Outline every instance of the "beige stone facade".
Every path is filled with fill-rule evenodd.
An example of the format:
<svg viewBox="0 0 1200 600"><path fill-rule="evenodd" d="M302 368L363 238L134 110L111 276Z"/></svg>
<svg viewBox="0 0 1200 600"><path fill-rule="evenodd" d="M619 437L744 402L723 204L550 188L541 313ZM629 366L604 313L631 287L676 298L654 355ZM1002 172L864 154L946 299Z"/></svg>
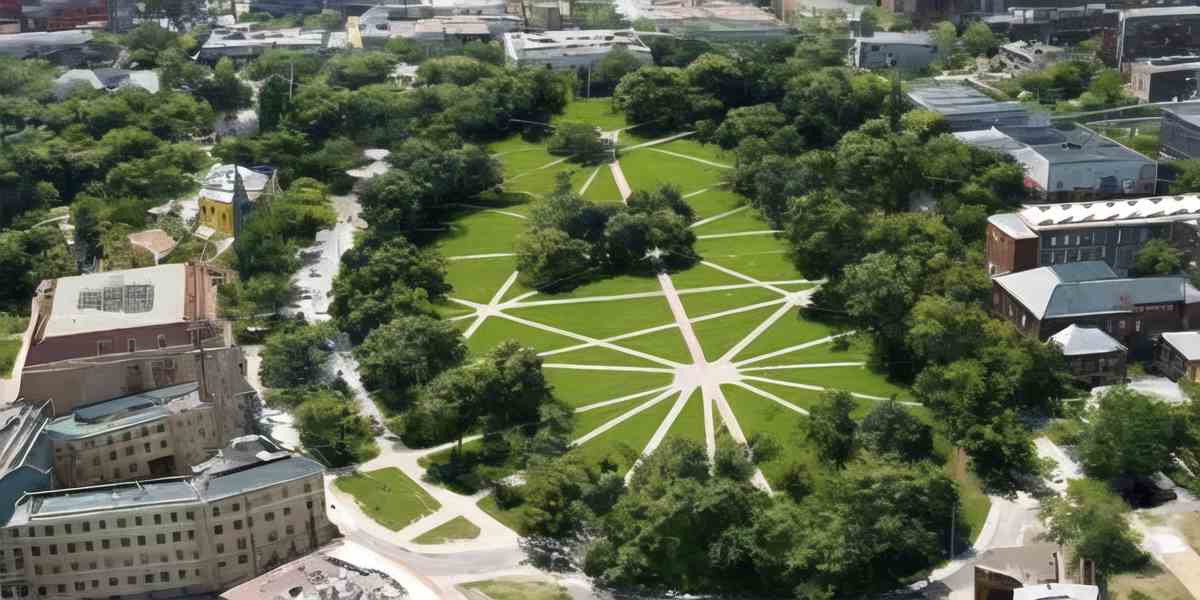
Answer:
<svg viewBox="0 0 1200 600"><path fill-rule="evenodd" d="M191 478L171 478L28 494L17 503L15 514L0 531L0 598L79 599L123 596L158 597L219 592L314 550L338 535L324 513L323 467L310 459L282 452L260 437L240 438L215 458L197 467L199 474Z"/></svg>

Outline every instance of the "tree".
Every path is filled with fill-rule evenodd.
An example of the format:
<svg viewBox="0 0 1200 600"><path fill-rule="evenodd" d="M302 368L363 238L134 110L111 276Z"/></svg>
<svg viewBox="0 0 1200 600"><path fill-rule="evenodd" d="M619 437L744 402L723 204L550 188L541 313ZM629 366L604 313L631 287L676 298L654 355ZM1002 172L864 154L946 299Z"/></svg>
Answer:
<svg viewBox="0 0 1200 600"><path fill-rule="evenodd" d="M569 122L558 125L547 141L547 149L551 154L569 157L573 160L585 163L594 163L604 159L606 147L601 138L599 130L594 126L587 123L577 123Z"/></svg>
<svg viewBox="0 0 1200 600"><path fill-rule="evenodd" d="M357 89L366 85L386 82L398 60L394 55L381 51L368 51L362 52L336 54L326 62L325 69L329 74L329 81L330 85L352 89Z"/></svg>
<svg viewBox="0 0 1200 600"><path fill-rule="evenodd" d="M1176 432L1176 423L1169 406L1148 396L1122 386L1105 391L1100 397L1095 408L1088 414L1088 423L1078 448L1080 462L1089 476L1104 480L1127 478L1148 477L1170 464Z"/></svg>
<svg viewBox="0 0 1200 600"><path fill-rule="evenodd" d="M823 392L821 401L811 412L805 428L805 433L808 439L814 446L818 457L823 461L840 467L848 461L854 452L857 425L851 416L855 406L853 397L846 391Z"/></svg>
<svg viewBox="0 0 1200 600"><path fill-rule="evenodd" d="M98 253L100 246L100 239L102 235L102 220L105 209L103 201L95 196L85 196L73 203L71 209L71 222L75 228L75 236L87 256L94 256Z"/></svg>
<svg viewBox="0 0 1200 600"><path fill-rule="evenodd" d="M862 247L865 224L864 214L847 203L836 191L824 189L796 198L787 225L787 233L791 242L793 263L804 277L816 279L839 274L847 266L859 259Z"/></svg>
<svg viewBox="0 0 1200 600"><path fill-rule="evenodd" d="M649 270L655 268L655 262L649 258L651 250L661 254L661 262L671 268L683 268L695 263L697 256L692 248L696 239L695 234L684 219L673 212L660 210L651 214L627 212L621 212L609 219L604 230L605 247L610 268L618 271Z"/></svg>
<svg viewBox="0 0 1200 600"><path fill-rule="evenodd" d="M309 393L294 412L302 444L332 469L368 459L375 451L370 422L359 414L354 400L343 396L332 390L320 390Z"/></svg>
<svg viewBox="0 0 1200 600"><path fill-rule="evenodd" d="M686 67L684 73L689 84L704 93L715 98L726 108L733 108L747 103L748 89L746 78L739 63L725 55L709 52L698 57Z"/></svg>
<svg viewBox="0 0 1200 600"><path fill-rule="evenodd" d="M961 445L971 458L974 471L987 489L1003 494L1012 494L1025 487L1025 481L1039 472L1039 463L1031 435L1020 423L1012 411L1006 411L989 422L982 422L969 429Z"/></svg>
<svg viewBox="0 0 1200 600"><path fill-rule="evenodd" d="M581 281L584 276L592 270L592 260L589 255L590 245L584 241L571 238L561 230L552 228L527 230L517 238L515 249L517 256L517 269L524 284L535 289L553 289Z"/></svg>
<svg viewBox="0 0 1200 600"><path fill-rule="evenodd" d="M1094 563L1102 595L1106 594L1108 577L1122 572L1137 569L1150 559L1139 547L1141 535L1131 527L1127 516L1128 508L1122 500L1109 491L1104 483L1086 479L1076 479L1069 481L1066 496L1052 496L1043 500L1040 515L1047 526L1046 539L1071 548L1075 557L1089 560Z"/></svg>
<svg viewBox="0 0 1200 600"><path fill-rule="evenodd" d="M638 214L651 214L661 211L666 211L676 215L688 223L694 222L695 218L694 208L684 199L678 187L671 184L662 183L652 191L638 190L632 193L626 201L629 211Z"/></svg>
<svg viewBox="0 0 1200 600"><path fill-rule="evenodd" d="M224 57L218 61L213 71L212 77L203 81L196 93L207 100L216 111L228 111L240 109L250 106L253 90L237 77L235 66L230 58Z"/></svg>
<svg viewBox="0 0 1200 600"><path fill-rule="evenodd" d="M324 346L334 333L328 327L317 325L303 325L272 333L266 340L262 352L261 376L263 384L275 388L285 388L316 385L324 381L327 374L325 370L330 354Z"/></svg>
<svg viewBox="0 0 1200 600"><path fill-rule="evenodd" d="M776 108L775 103L766 103L757 105L735 108L729 111L719 127L715 130L714 141L724 149L733 149L744 140L752 136L767 139L788 123L788 118Z"/></svg>
<svg viewBox="0 0 1200 600"><path fill-rule="evenodd" d="M334 279L332 287L333 299L328 310L341 330L345 332L356 342L360 342L372 331L396 317L405 315L432 314L431 302L439 301L451 288L446 279L446 261L434 251L419 249L403 237L395 237L383 242L362 243L345 252L342 257L342 267Z"/></svg>
<svg viewBox="0 0 1200 600"><path fill-rule="evenodd" d="M879 403L868 413L859 426L857 436L860 443L864 448L882 456L892 456L908 462L923 460L933 456L933 441L932 428L912 414L893 399Z"/></svg>
<svg viewBox="0 0 1200 600"><path fill-rule="evenodd" d="M1168 241L1161 239L1151 239L1137 253L1135 257L1135 271L1139 276L1166 275L1178 272L1184 264L1184 256L1183 252L1171 245Z"/></svg>
<svg viewBox="0 0 1200 600"><path fill-rule="evenodd" d="M632 52L625 48L618 46L604 56L596 65L592 71L593 86L597 84L609 89L614 88L624 76L641 68L644 64Z"/></svg>
<svg viewBox="0 0 1200 600"><path fill-rule="evenodd" d="M670 130L677 129L693 121L696 115L705 108L698 95L692 94L684 71L671 67L647 66L623 77L613 93L613 104L616 109L624 112L629 122L658 130Z"/></svg>
<svg viewBox="0 0 1200 600"><path fill-rule="evenodd" d="M1172 162L1171 165L1178 174L1170 186L1171 193L1183 193L1200 192L1200 159L1188 159Z"/></svg>
<svg viewBox="0 0 1200 600"><path fill-rule="evenodd" d="M354 356L359 362L363 383L368 389L379 392L392 403L401 403L410 388L430 381L440 373L461 363L468 353L461 334L451 323L426 316L401 316L372 331L354 351Z"/></svg>
<svg viewBox="0 0 1200 600"><path fill-rule="evenodd" d="M1120 72L1114 69L1103 69L1093 75L1087 87L1087 91L1091 94L1103 105L1114 105L1120 103L1126 96L1124 82Z"/></svg>
<svg viewBox="0 0 1200 600"><path fill-rule="evenodd" d="M465 56L446 56L423 61L417 71L418 80L423 84L430 85L449 83L461 86L468 86L492 75L496 70L495 66L481 62L477 59Z"/></svg>
<svg viewBox="0 0 1200 600"><path fill-rule="evenodd" d="M972 56L986 56L996 49L998 45L995 35L987 24L981 21L977 21L968 26L964 32L962 38L963 45Z"/></svg>

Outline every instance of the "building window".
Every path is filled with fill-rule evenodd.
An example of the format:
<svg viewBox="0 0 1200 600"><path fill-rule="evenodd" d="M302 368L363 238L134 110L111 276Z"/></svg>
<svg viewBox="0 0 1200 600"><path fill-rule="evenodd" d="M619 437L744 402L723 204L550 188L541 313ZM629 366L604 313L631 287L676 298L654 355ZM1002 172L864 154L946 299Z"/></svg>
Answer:
<svg viewBox="0 0 1200 600"><path fill-rule="evenodd" d="M159 349L163 349L167 347L167 343L166 336L160 333L157 337L157 345Z"/></svg>
<svg viewBox="0 0 1200 600"><path fill-rule="evenodd" d="M223 534L223 526L219 524L214 526L214 534L219 535Z"/></svg>
<svg viewBox="0 0 1200 600"><path fill-rule="evenodd" d="M112 339L105 339L103 340L97 340L97 356L101 356L105 354L112 353Z"/></svg>
<svg viewBox="0 0 1200 600"><path fill-rule="evenodd" d="M127 352L132 353L136 352L136 338L127 338Z"/></svg>
<svg viewBox="0 0 1200 600"><path fill-rule="evenodd" d="M159 525L162 524L162 515L160 514L157 514L153 515L153 521L155 525Z"/></svg>
<svg viewBox="0 0 1200 600"><path fill-rule="evenodd" d="M172 541L174 542L178 542L182 541L182 536L181 532L177 531L176 531L172 533Z"/></svg>
<svg viewBox="0 0 1200 600"><path fill-rule="evenodd" d="M109 539L102 539L101 542L101 548L105 550L109 549L110 547L110 543Z"/></svg>
<svg viewBox="0 0 1200 600"><path fill-rule="evenodd" d="M162 533L158 534L156 534L156 544L157 544L161 545L166 543L166 535Z"/></svg>
<svg viewBox="0 0 1200 600"><path fill-rule="evenodd" d="M239 555L238 560L238 564L245 564L249 561L247 555L242 554L244 555Z"/></svg>

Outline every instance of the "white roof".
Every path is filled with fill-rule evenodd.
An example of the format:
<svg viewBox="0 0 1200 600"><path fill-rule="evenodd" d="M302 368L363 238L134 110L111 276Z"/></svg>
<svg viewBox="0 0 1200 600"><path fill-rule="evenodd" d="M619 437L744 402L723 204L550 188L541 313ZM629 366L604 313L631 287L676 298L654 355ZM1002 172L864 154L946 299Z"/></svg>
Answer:
<svg viewBox="0 0 1200 600"><path fill-rule="evenodd" d="M118 329L176 323L185 320L186 264L169 264L158 266L59 278L56 283L50 314L45 329L44 338ZM98 295L107 306L95 309L92 301ZM145 300L140 303L136 302L139 297Z"/></svg>
<svg viewBox="0 0 1200 600"><path fill-rule="evenodd" d="M1182 354L1188 360L1200 360L1200 332L1194 331L1184 331L1182 332L1165 332L1161 334L1163 339Z"/></svg>
<svg viewBox="0 0 1200 600"><path fill-rule="evenodd" d="M619 45L635 53L643 53L649 57L650 50L633 30L558 30L534 33L514 32L504 34L504 44L509 55L518 58L553 55L605 53Z"/></svg>
<svg viewBox="0 0 1200 600"><path fill-rule="evenodd" d="M1061 347L1064 356L1073 356L1099 354L1120 351L1127 351L1126 347L1098 328L1080 327L1073 324L1049 338Z"/></svg>
<svg viewBox="0 0 1200 600"><path fill-rule="evenodd" d="M230 164L214 165L205 176L201 195L205 198L224 203L232 202L235 181L234 170L234 165ZM243 184L248 196L253 199L260 195L265 188L269 180L269 176L238 165L237 169L241 176Z"/></svg>
<svg viewBox="0 0 1200 600"><path fill-rule="evenodd" d="M1026 205L1017 214L1033 229L1055 229L1118 222L1133 224L1193 220L1200 216L1200 195L1189 194L1174 196L1159 196L1135 199L1053 204Z"/></svg>
<svg viewBox="0 0 1200 600"><path fill-rule="evenodd" d="M1013 600L1099 600L1099 588L1095 586L1075 584L1049 583L1023 587L1013 590Z"/></svg>

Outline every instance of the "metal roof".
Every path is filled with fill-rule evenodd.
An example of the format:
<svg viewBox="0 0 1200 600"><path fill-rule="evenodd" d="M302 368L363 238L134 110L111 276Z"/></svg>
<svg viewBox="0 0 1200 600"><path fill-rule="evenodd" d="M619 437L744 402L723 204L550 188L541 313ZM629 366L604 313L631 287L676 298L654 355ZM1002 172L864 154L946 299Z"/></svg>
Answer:
<svg viewBox="0 0 1200 600"><path fill-rule="evenodd" d="M1105 261L1083 261L1056 265L1051 268L1060 281L1067 282L1094 281L1108 279L1115 279L1119 277Z"/></svg>
<svg viewBox="0 0 1200 600"><path fill-rule="evenodd" d="M1036 238L1037 234L1032 231L1021 219L1017 213L1000 213L988 216L988 222L994 225L1010 237L1014 239L1027 239Z"/></svg>
<svg viewBox="0 0 1200 600"><path fill-rule="evenodd" d="M1196 360L1200 360L1200 332L1194 331L1183 331L1181 332L1165 332L1161 334L1163 339L1183 355L1185 359L1191 361Z"/></svg>
<svg viewBox="0 0 1200 600"><path fill-rule="evenodd" d="M1160 109L1165 113L1168 113L1179 120L1194 126L1200 127L1200 102L1182 102L1168 106L1164 106Z"/></svg>
<svg viewBox="0 0 1200 600"><path fill-rule="evenodd" d="M1050 341L1057 343L1065 356L1076 356L1107 353L1119 351L1127 351L1126 347L1098 328L1081 327L1072 324L1065 329L1050 337Z"/></svg>
<svg viewBox="0 0 1200 600"><path fill-rule="evenodd" d="M312 475L317 475L323 472L324 468L321 464L302 456L291 455L287 457L222 473L207 479L202 476L194 480L204 500L214 500L235 495Z"/></svg>
<svg viewBox="0 0 1200 600"><path fill-rule="evenodd" d="M1196 292L1187 282L1185 277L1175 276L1122 279L1078 280L1071 277L1081 276L1088 270L1096 268L1092 266L1063 270L1064 264L1052 267L1043 267L999 276L994 279L1038 319L1130 312L1134 305L1175 303L1190 301ZM1061 277L1056 269L1062 269Z"/></svg>
<svg viewBox="0 0 1200 600"><path fill-rule="evenodd" d="M200 499L196 491L184 478L117 484L55 491L33 495L29 500L28 513L31 518L56 516L75 513L122 509L168 503L195 502Z"/></svg>
<svg viewBox="0 0 1200 600"><path fill-rule="evenodd" d="M166 416L172 412L167 405L179 400L186 404L193 405L199 402L199 382L189 382L92 404L76 410L71 414L53 420L46 428L47 434L60 439L75 439L97 435L153 421Z"/></svg>
<svg viewBox="0 0 1200 600"><path fill-rule="evenodd" d="M1194 220L1200 216L1200 195L1189 194L1174 196L1160 196L1122 200L1026 205L1017 213L1025 224L1033 230L1102 225L1108 223L1135 224Z"/></svg>

